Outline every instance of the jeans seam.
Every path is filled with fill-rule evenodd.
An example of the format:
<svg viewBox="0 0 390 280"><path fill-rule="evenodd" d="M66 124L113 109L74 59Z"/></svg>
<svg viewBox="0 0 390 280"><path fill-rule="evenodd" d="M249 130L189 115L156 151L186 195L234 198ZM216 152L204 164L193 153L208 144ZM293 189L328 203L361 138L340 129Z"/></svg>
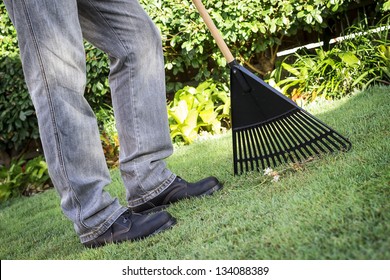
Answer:
<svg viewBox="0 0 390 280"><path fill-rule="evenodd" d="M32 37L32 42L37 54L37 59L39 64L40 70L44 84L44 86L47 96L47 100L51 118L51 123L53 127L54 136L56 145L56 150L60 165L60 169L66 184L68 188L72 190L73 197L77 203L78 213L78 220L82 223L85 228L90 228L81 221L81 210L80 203L70 183L69 178L67 173L63 156L61 149L62 144L59 136L57 124L56 120L56 116L53 104L50 87L47 79L45 67L44 66L40 48L37 40L31 20L26 4L26 0L22 0L23 9L26 16L26 20Z"/></svg>
<svg viewBox="0 0 390 280"><path fill-rule="evenodd" d="M136 132L136 136L135 138L137 143L136 143L138 151L140 150L140 145L139 136L140 134L139 129L139 125L137 119L136 108L135 104L134 83L132 82L134 79L134 71L133 67L129 67L130 69L130 75L129 84L131 92L132 98L132 104L133 112L130 112L133 116L132 120L134 128L135 134ZM135 173L138 183L138 184L143 191L145 191L141 181L140 180L139 171L136 163L137 159L133 162L133 164ZM132 62L130 54L129 56L129 62L132 66Z"/></svg>
<svg viewBox="0 0 390 280"><path fill-rule="evenodd" d="M105 22L107 25L112 31L115 35L125 51L126 54L130 53L127 47L123 42L120 37L112 26L109 21L104 15L94 4L91 0L88 0L88 1L90 4Z"/></svg>

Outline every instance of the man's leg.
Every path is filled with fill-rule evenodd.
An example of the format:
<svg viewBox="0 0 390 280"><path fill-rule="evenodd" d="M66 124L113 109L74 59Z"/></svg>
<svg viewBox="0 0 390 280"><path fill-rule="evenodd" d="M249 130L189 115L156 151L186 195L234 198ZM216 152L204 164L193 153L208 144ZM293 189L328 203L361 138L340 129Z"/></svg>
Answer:
<svg viewBox="0 0 390 280"><path fill-rule="evenodd" d="M78 17L76 0L61 1L43 0L20 0L16 1L4 0L5 4L18 33L19 44L25 77L37 114L41 138L47 163L52 180L61 198L61 207L66 216L73 221L75 229L83 243L102 235L126 209L119 204L117 200L112 198L102 188L110 182L109 175L101 145L96 119L90 107L83 96L86 81L85 58L82 35Z"/></svg>
<svg viewBox="0 0 390 280"><path fill-rule="evenodd" d="M167 114L164 65L161 38L159 31L140 5L137 0L118 1L114 0L78 0L80 19L84 37L93 44L108 54L110 59L110 84L114 110L120 142L120 167L124 184L127 190L127 197L130 206L140 205L162 192L172 183L176 176L166 168L164 159L172 154L172 145L169 133L169 128Z"/></svg>
<svg viewBox="0 0 390 280"><path fill-rule="evenodd" d="M169 133L166 102L165 77L161 38L159 31L141 6L137 0L78 0L80 21L85 38L108 54L110 59L110 82L113 104L121 146L120 151L120 167L127 192L128 205L135 212L160 209L176 201L186 198L209 195L223 187L216 178L210 177L193 184L176 177L165 165L164 159L172 154L172 145Z"/></svg>

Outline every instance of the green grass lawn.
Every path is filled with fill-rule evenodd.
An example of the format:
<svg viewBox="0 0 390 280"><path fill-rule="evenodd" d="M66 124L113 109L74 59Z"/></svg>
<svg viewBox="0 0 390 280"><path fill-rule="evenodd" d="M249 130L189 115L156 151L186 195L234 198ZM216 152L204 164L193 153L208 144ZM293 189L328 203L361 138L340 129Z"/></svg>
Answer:
<svg viewBox="0 0 390 280"><path fill-rule="evenodd" d="M109 245L96 249L86 249L80 244L71 224L61 213L58 196L53 190L28 198L17 198L2 204L0 208L0 259L7 259L236 259L390 259L390 87L377 87L338 101L310 105L307 109L333 128L349 138L353 144L351 152L331 154L304 164L279 166L276 170L280 177L277 182L259 172L248 173L241 176L233 176L231 134L201 140L189 146L179 147L168 161L170 168L186 180L196 180L209 175L217 175L224 183L224 189L210 197L183 201L171 206L168 210L178 219L178 224L171 230L138 242ZM113 183L106 189L124 202L124 192L118 170L112 170Z"/></svg>

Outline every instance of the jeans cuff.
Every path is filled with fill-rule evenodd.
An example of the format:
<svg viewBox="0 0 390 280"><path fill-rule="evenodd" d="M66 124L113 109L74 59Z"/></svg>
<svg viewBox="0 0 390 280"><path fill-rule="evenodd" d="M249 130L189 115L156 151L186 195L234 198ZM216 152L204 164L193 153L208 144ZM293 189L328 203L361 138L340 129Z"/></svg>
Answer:
<svg viewBox="0 0 390 280"><path fill-rule="evenodd" d="M122 207L115 211L102 225L97 228L95 228L91 229L91 232L84 234L79 237L81 242L81 243L85 243L94 239L98 237L108 230L111 226L124 212L128 210L126 207Z"/></svg>
<svg viewBox="0 0 390 280"><path fill-rule="evenodd" d="M129 200L128 203L128 207L132 208L143 204L149 201L157 196L169 187L177 177L176 175L172 173L170 177L167 179L159 186L153 190L147 193L141 197L133 200Z"/></svg>

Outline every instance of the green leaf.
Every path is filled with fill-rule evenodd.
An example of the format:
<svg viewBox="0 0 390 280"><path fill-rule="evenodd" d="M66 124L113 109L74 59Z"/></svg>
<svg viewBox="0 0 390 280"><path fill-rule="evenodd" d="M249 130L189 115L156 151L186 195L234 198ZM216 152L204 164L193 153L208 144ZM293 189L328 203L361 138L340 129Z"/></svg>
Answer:
<svg viewBox="0 0 390 280"><path fill-rule="evenodd" d="M314 15L313 15L315 20L319 23L322 24L323 23L323 19L321 15L320 14L316 14Z"/></svg>
<svg viewBox="0 0 390 280"><path fill-rule="evenodd" d="M350 52L344 52L337 55L342 59L342 61L345 63L349 66L352 67L358 67L360 63L360 61L358 57L354 54Z"/></svg>
<svg viewBox="0 0 390 280"><path fill-rule="evenodd" d="M300 73L298 69L286 63L282 63L282 67L286 70L292 74L296 76L300 76Z"/></svg>
<svg viewBox="0 0 390 280"><path fill-rule="evenodd" d="M297 15L298 18L302 18L306 16L306 11L300 11Z"/></svg>
<svg viewBox="0 0 390 280"><path fill-rule="evenodd" d="M277 28L276 23L273 21L271 24L270 31L271 33L275 33Z"/></svg>
<svg viewBox="0 0 390 280"><path fill-rule="evenodd" d="M189 111L188 108L187 103L185 100L181 100L178 102L178 106L170 110L169 111L169 115L173 117L178 124L183 124L186 119L188 115Z"/></svg>
<svg viewBox="0 0 390 280"><path fill-rule="evenodd" d="M217 118L217 114L218 113L214 112L214 108L209 108L209 109L201 111L199 115L203 122L207 124L212 124Z"/></svg>
<svg viewBox="0 0 390 280"><path fill-rule="evenodd" d="M189 127L193 127L193 128L197 127L198 112L196 109L192 109L188 114L186 119L185 120L185 125L186 123Z"/></svg>
<svg viewBox="0 0 390 280"><path fill-rule="evenodd" d="M311 5L307 5L306 7L306 11L310 12L314 10L314 7Z"/></svg>
<svg viewBox="0 0 390 280"><path fill-rule="evenodd" d="M311 14L307 14L306 17L306 21L308 24L312 24L313 20L313 16Z"/></svg>
<svg viewBox="0 0 390 280"><path fill-rule="evenodd" d="M21 111L20 111L19 115L19 119L23 121L27 120L26 119L26 115L25 112Z"/></svg>
<svg viewBox="0 0 390 280"><path fill-rule="evenodd" d="M251 28L251 30L255 33L256 33L260 30L259 29L257 25L253 25Z"/></svg>

